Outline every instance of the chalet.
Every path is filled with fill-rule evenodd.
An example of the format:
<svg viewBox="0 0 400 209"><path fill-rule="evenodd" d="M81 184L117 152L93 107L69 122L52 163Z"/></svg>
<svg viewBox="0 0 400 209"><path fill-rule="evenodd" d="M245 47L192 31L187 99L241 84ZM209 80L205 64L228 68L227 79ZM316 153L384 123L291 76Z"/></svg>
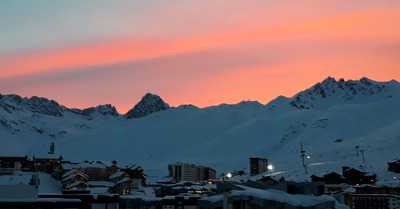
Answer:
<svg viewBox="0 0 400 209"><path fill-rule="evenodd" d="M75 174L79 174L83 175L87 178L89 178L87 175L80 171L75 169L71 169L73 170L69 170L68 172L62 173L64 174L60 177L64 178L62 179L66 178Z"/></svg>
<svg viewBox="0 0 400 209"><path fill-rule="evenodd" d="M312 180L312 182L323 182L327 184L338 184L345 183L346 181L346 179L344 178L339 174L335 172L331 172L331 173L326 174L322 177L319 177L315 175L313 175L310 177Z"/></svg>
<svg viewBox="0 0 400 209"><path fill-rule="evenodd" d="M71 175L66 175L61 181L65 189L66 187L71 188L70 185L74 184L76 182L87 182L88 180L87 175L84 174L80 172L74 172L76 173L71 173Z"/></svg>
<svg viewBox="0 0 400 209"><path fill-rule="evenodd" d="M107 187L113 193L117 193L122 195L126 195L131 194L132 185L135 180L135 185L134 187L138 188L140 184L142 187L145 183L146 176L141 168L142 167L127 167L121 170L116 166L116 162L114 162L110 165L105 164L100 161L84 161L84 163L79 163L63 162L62 166L63 168L63 173L62 180L64 187L69 185L77 181L81 181L86 182L88 188L103 188ZM132 179L133 176L135 179Z"/></svg>
<svg viewBox="0 0 400 209"><path fill-rule="evenodd" d="M256 180L259 182L271 182L272 184L276 184L280 182L280 180L277 180L275 179L270 176L266 176L262 177L263 178ZM282 177L283 178L282 181L284 181L286 180Z"/></svg>
<svg viewBox="0 0 400 209"><path fill-rule="evenodd" d="M398 160L394 162L389 162L388 165L388 171L392 171L396 173L400 173L400 160Z"/></svg>
<svg viewBox="0 0 400 209"><path fill-rule="evenodd" d="M111 182L116 182L121 180L125 178L130 178L130 177L127 173L120 171L118 171L114 173L108 177Z"/></svg>
<svg viewBox="0 0 400 209"><path fill-rule="evenodd" d="M375 184L376 180L376 174L368 175L368 173L366 172L364 172L345 166L343 167L342 168L342 174L346 179L346 183L350 185L370 184Z"/></svg>
<svg viewBox="0 0 400 209"><path fill-rule="evenodd" d="M63 162L62 165L63 173L67 172L74 169L74 170L78 170L87 175L89 180L94 181L108 181L110 176L116 172L117 170L118 172L118 168L115 164L109 165L104 164L100 161L84 161L83 163L79 163Z"/></svg>
<svg viewBox="0 0 400 209"><path fill-rule="evenodd" d="M116 182L115 181L116 185L115 189L116 187L115 193L122 195L129 195L131 194L131 190L132 180L129 178L124 178L120 180Z"/></svg>
<svg viewBox="0 0 400 209"><path fill-rule="evenodd" d="M106 166L103 164L95 162L91 162L87 161L86 162L79 164L76 167L76 169L88 175L89 176L89 180L96 181L108 180L106 178L105 172L106 174Z"/></svg>
<svg viewBox="0 0 400 209"><path fill-rule="evenodd" d="M65 189L69 190L73 190L79 191L81 192L77 192L81 194L85 192L90 191L91 194L106 194L111 193L111 189L112 190L116 187L116 183L115 183L108 181L88 181L89 177L87 175L80 171L75 169L72 169L64 174L62 177L62 182L64 186Z"/></svg>
<svg viewBox="0 0 400 209"><path fill-rule="evenodd" d="M10 156L6 157L0 157L0 168L5 171L8 170L16 170L14 169L25 171L33 171L34 162L33 157L29 156L19 157L13 157Z"/></svg>
<svg viewBox="0 0 400 209"><path fill-rule="evenodd" d="M59 177L61 173L61 162L63 158L61 155L59 158L55 158L49 157L38 158L34 157L34 166L33 170L36 172L44 172L50 174L51 174L56 177Z"/></svg>
<svg viewBox="0 0 400 209"><path fill-rule="evenodd" d="M139 166L132 166L128 167L128 166L124 168L120 168L119 170L126 173L130 176L131 179L142 179L144 182L145 184L146 177L147 177L145 173L144 175L144 170Z"/></svg>
<svg viewBox="0 0 400 209"><path fill-rule="evenodd" d="M132 180L128 174L124 172L120 171L118 171L115 173L108 177L110 181L115 183L115 186L113 190L112 191L121 195L129 195L131 194L131 190Z"/></svg>
<svg viewBox="0 0 400 209"><path fill-rule="evenodd" d="M55 177L59 177L61 169L61 165L62 155L58 158L50 157L38 158L34 156L27 156L27 155L23 157L0 157L0 163L1 171L3 172L9 170L16 170L36 172L43 172L51 174Z"/></svg>
<svg viewBox="0 0 400 209"><path fill-rule="evenodd" d="M156 182L156 185L160 186L166 184L176 184L178 181L173 177L163 177L161 180Z"/></svg>
<svg viewBox="0 0 400 209"><path fill-rule="evenodd" d="M90 194L95 195L104 195L111 194L111 192L109 188L105 187L93 187L95 188L90 187L86 189L90 191Z"/></svg>
<svg viewBox="0 0 400 209"><path fill-rule="evenodd" d="M80 181L76 181L70 184L65 186L65 189L83 190L84 190L88 187L90 186L86 183L88 182Z"/></svg>
<svg viewBox="0 0 400 209"><path fill-rule="evenodd" d="M97 161L97 163L103 164L105 167L104 175L105 175L103 179L106 180L108 180L108 177L117 172L119 169L117 165L117 163L118 162L114 161L110 164L106 164L101 162L102 161Z"/></svg>
<svg viewBox="0 0 400 209"><path fill-rule="evenodd" d="M78 170L73 169L65 173L61 176L61 182L69 182L69 179L76 179L78 181L82 181L80 180L87 182L89 178L86 174ZM81 177L83 178L80 178Z"/></svg>
<svg viewBox="0 0 400 209"><path fill-rule="evenodd" d="M376 180L376 174L369 174L366 172L360 171L353 168L348 167L344 166L343 168L342 166L342 175L341 175L337 173L333 172L326 174L322 177L316 176L317 175L313 175L309 178L311 178L313 182L324 182L327 184L340 184L345 183L350 185L371 184L375 184Z"/></svg>
<svg viewBox="0 0 400 209"><path fill-rule="evenodd" d="M273 178L269 176L265 176L260 179L256 180L250 180L245 183L248 185L248 186L261 189L266 188L273 187L275 185L280 183L280 181ZM282 182L284 182L285 181L283 177Z"/></svg>

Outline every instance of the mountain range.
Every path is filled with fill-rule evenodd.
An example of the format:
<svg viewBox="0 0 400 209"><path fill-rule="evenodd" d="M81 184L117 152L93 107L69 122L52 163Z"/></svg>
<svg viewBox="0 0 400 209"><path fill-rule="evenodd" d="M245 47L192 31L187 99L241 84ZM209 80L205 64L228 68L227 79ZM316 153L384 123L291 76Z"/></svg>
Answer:
<svg viewBox="0 0 400 209"><path fill-rule="evenodd" d="M309 180L311 174L323 175L331 171L340 173L343 165L378 174L378 183L392 183L395 176L399 179L400 175L387 171L387 163L399 159L400 137L400 84L394 80L387 82L378 82L365 78L358 80L339 80L330 77L290 98L281 96L264 105L254 101L244 101L233 105L223 104L202 109L192 105L182 105L178 107L171 107L158 96L150 93L145 95L140 102L124 115L119 114L112 105L102 105L81 110L67 108L52 100L37 97L23 98L17 95L0 95L0 155L63 156L65 160L78 161L89 160L116 161L121 164L136 164L141 166L147 171L161 176L167 174L167 164L177 162L191 163L213 167L219 174L240 170L249 171L249 157L265 157L275 168L265 173L276 177L283 176L287 179L298 180ZM300 144L307 155L305 160L308 170L306 175L300 156ZM55 153L51 155L47 153L52 142L55 144ZM357 150L363 151L361 156Z"/></svg>

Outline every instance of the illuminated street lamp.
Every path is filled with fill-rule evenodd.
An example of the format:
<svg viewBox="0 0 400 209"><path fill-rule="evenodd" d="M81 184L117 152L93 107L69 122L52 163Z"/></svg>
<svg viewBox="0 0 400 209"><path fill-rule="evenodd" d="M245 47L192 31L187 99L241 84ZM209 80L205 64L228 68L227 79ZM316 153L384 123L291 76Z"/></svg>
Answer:
<svg viewBox="0 0 400 209"><path fill-rule="evenodd" d="M232 173L227 173L226 177L228 178L232 178Z"/></svg>

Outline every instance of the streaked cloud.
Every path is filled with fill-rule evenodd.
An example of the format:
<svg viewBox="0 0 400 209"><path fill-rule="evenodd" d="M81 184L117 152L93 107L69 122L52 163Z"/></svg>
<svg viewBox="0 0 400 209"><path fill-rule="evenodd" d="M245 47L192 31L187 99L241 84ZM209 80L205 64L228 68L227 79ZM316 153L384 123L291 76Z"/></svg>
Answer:
<svg viewBox="0 0 400 209"><path fill-rule="evenodd" d="M337 1L333 2L307 1L257 1L247 2L235 0L229 1L185 1L173 0L174 4L163 2L133 1L125 4L120 1L112 5L103 0L99 2L99 8L82 7L82 3L75 1L71 3L54 3L55 9L48 5L44 8L51 10L41 16L39 6L26 16L40 21L29 26L30 21L23 18L23 14L7 13L0 15L21 24L17 26L0 19L0 26L9 29L0 38L5 47L0 52L0 93L16 93L28 96L46 96L68 106L81 108L111 102L122 112L128 111L146 92L158 93L168 102L174 105L189 103L203 107L220 103L235 103L245 99L258 100L265 103L281 94L289 96L329 76L357 79L365 76L378 80L400 79L398 72L399 64L400 29L397 25L400 18L400 4L395 1ZM69 27L58 26L48 15L54 15L54 19ZM21 32L30 32L34 35L31 42L29 34L22 36ZM22 5L13 4L14 10ZM50 40L39 37L41 33ZM39 29L33 26L43 23ZM10 36L18 32L15 38ZM24 40L19 45L18 40Z"/></svg>

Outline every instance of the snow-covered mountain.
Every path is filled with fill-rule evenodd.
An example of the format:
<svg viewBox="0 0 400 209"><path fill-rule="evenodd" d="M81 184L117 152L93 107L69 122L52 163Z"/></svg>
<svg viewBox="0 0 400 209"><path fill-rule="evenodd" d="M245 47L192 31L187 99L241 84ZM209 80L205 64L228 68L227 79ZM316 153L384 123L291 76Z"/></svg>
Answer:
<svg viewBox="0 0 400 209"><path fill-rule="evenodd" d="M48 152L51 141L55 143L55 155L71 160L116 160L121 163L134 163L140 165L147 171L161 170L167 174L167 164L179 161L213 167L219 174L237 170L249 171L249 157L266 157L275 168L269 174L277 176L283 175L286 179L303 180L314 174L321 175L333 171L341 173L341 166L349 166L377 173L380 182L391 182L398 175L387 171L387 162L400 158L400 85L397 81L377 82L364 78L358 81L328 78L321 82L289 99L281 96L265 105L255 102L242 102L235 105L224 104L206 108L198 108L192 105L183 105L172 109L158 96L149 94L124 116L117 113L111 105L101 106L84 110L69 109L49 100L36 97L29 99L13 95L4 95L0 97L0 138L1 142L0 151L1 155L22 155L29 154L40 155ZM307 156L308 174L305 173L300 156L300 146L301 142ZM363 151L364 158L356 153L356 146Z"/></svg>

